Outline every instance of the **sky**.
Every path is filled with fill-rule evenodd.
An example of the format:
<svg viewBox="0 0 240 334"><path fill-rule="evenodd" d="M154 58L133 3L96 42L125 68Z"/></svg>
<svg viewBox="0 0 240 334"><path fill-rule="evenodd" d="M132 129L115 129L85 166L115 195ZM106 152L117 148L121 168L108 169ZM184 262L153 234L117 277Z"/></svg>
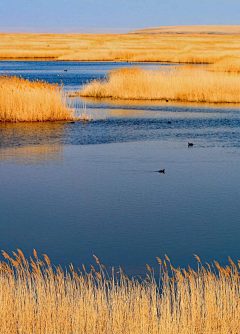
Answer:
<svg viewBox="0 0 240 334"><path fill-rule="evenodd" d="M20 0L0 0L0 23L1 31L7 32L11 28L14 33L16 28L21 28L23 33L26 27L34 32L41 28L45 32L64 32L64 28L68 32L88 32L92 33L101 32L123 32L141 28L162 26L183 25L194 25L225 24L236 25L240 24L240 0L116 0Z"/></svg>

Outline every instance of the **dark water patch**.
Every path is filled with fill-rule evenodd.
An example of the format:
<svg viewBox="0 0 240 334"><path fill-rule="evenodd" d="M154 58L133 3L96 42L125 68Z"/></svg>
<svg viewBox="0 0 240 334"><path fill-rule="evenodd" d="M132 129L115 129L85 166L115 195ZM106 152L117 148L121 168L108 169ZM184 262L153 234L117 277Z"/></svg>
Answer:
<svg viewBox="0 0 240 334"><path fill-rule="evenodd" d="M167 117L166 119L158 118L151 119L143 118L111 118L104 120L99 120L90 122L60 123L54 123L0 124L0 147L20 147L32 145L85 145L109 143L128 142L150 140L175 140L179 139L184 140L196 140L201 147L206 147L215 142L216 145L229 146L236 147L240 145L240 118L186 118L176 119ZM171 124L167 123L171 119Z"/></svg>

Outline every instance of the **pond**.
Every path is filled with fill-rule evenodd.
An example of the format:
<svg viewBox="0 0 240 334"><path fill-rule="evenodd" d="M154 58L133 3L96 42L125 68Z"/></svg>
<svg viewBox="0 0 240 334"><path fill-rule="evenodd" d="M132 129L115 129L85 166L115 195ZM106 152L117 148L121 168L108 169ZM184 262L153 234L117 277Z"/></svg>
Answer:
<svg viewBox="0 0 240 334"><path fill-rule="evenodd" d="M86 103L87 112L93 116L93 122L29 124L0 124L0 237L1 249L10 252L20 248L28 257L35 247L39 254L47 253L54 264L66 266L72 262L76 267L84 263L88 269L95 261L92 255L97 255L107 268L121 266L128 275L145 275L147 263L158 270L156 256L161 258L167 253L175 267L197 266L193 254L198 254L203 262L215 260L226 266L228 255L235 260L239 259L240 217L239 199L240 195L240 106L228 105L208 105L159 102L101 100L73 98L71 103L81 110ZM127 63L35 62L7 62L0 62L0 74L9 73L27 78L63 83L66 91L78 91L82 84L94 78L101 78L114 68L135 65ZM139 64L152 69L158 68L160 64ZM188 142L194 142L193 147L188 147ZM165 168L165 174L157 172ZM165 64L166 68L172 65Z"/></svg>

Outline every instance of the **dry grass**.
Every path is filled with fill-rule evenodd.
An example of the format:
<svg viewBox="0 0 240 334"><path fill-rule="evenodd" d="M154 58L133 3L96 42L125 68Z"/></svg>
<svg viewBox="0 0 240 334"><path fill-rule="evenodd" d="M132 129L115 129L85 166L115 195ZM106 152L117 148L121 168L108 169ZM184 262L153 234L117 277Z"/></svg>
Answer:
<svg viewBox="0 0 240 334"><path fill-rule="evenodd" d="M218 71L228 72L232 72L239 73L240 71L240 57L231 57L227 56L220 59L214 64L211 66L211 70Z"/></svg>
<svg viewBox="0 0 240 334"><path fill-rule="evenodd" d="M37 253L34 249L34 258L27 261L20 250L11 257L3 251L5 262L0 262L0 334L47 334L61 334L65 333L78 334L117 334L121 333L130 334L214 334L238 334L240 326L240 273L237 267L229 257L230 265L221 268L218 263L202 265L198 256L198 270L194 271L191 267L182 270L173 268L167 256L163 262L157 257L160 267L160 279L159 284L155 281L152 270L148 264L146 269L147 273L146 278L130 279L121 270L117 279L114 273L109 277L105 268L95 256L96 265L92 267L91 272L86 272L85 266L80 270L76 270L71 264L68 272L59 267L52 266L49 258L44 254L44 261L38 258Z"/></svg>
<svg viewBox="0 0 240 334"><path fill-rule="evenodd" d="M226 35L240 35L240 25L189 25L187 26L172 26L154 27L142 29L130 32L132 34L189 34L197 34Z"/></svg>
<svg viewBox="0 0 240 334"><path fill-rule="evenodd" d="M199 34L195 29L194 34L186 34L182 35L176 34L155 35L143 34L110 35L72 34L0 34L0 59L34 59L45 60L46 58L50 60L103 61L124 61L167 62L198 63L213 63L224 56L240 56L239 46L240 44L240 35L219 35Z"/></svg>
<svg viewBox="0 0 240 334"><path fill-rule="evenodd" d="M181 101L198 102L221 103L240 103L240 77L236 74L209 71L204 67L183 67L171 69L169 71L163 70L153 71L145 70L134 67L129 69L125 68L118 70L114 70L109 73L109 77L101 81L95 80L84 87L80 94L81 96L92 97L120 99L147 100L162 100Z"/></svg>
<svg viewBox="0 0 240 334"><path fill-rule="evenodd" d="M66 104L66 99L63 98L60 87L39 81L31 82L22 78L7 76L2 76L0 79L0 122L20 122L25 121L29 122L40 121L64 121L73 119L73 115Z"/></svg>

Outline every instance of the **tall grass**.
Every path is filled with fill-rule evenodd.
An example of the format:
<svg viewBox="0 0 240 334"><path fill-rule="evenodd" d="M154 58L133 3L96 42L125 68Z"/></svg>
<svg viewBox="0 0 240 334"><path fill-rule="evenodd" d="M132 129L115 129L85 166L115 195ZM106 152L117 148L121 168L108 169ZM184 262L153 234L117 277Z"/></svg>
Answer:
<svg viewBox="0 0 240 334"><path fill-rule="evenodd" d="M81 96L92 97L120 99L164 100L196 102L223 103L240 103L240 77L236 74L210 71L202 67L183 67L171 69L168 71L163 70L153 71L141 69L134 67L132 68L125 68L118 70L112 70L107 78L101 81L95 80L86 85L80 93Z"/></svg>
<svg viewBox="0 0 240 334"><path fill-rule="evenodd" d="M220 59L214 64L210 67L212 69L210 70L219 71L240 73L240 57L233 57L225 56Z"/></svg>
<svg viewBox="0 0 240 334"><path fill-rule="evenodd" d="M202 265L198 257L198 270L196 271L189 267L188 270L173 268L168 257L163 260L157 258L160 270L160 282L156 282L151 268L148 264L146 278L128 278L120 268L118 279L114 273L109 276L105 268L96 256L96 265L91 266L91 271L87 272L83 264L81 269L75 269L71 264L67 272L60 267L52 266L49 257L44 254L44 261L38 258L37 253L34 249L34 257L27 260L19 249L12 257L3 251L3 255L6 260L0 263L0 334L44 334L48 333L55 334L65 333L72 334L117 334L121 333L130 334L188 334L192 333L211 334L215 333L228 334L238 334L240 326L240 273L237 266L229 257L230 265L221 268L218 263Z"/></svg>
<svg viewBox="0 0 240 334"><path fill-rule="evenodd" d="M31 82L22 78L9 76L0 76L0 122L18 122L25 121L29 122L40 121L59 121L72 120L74 116L73 114L67 106L66 99L62 94L59 86L39 81Z"/></svg>
<svg viewBox="0 0 240 334"><path fill-rule="evenodd" d="M99 61L134 61L196 63L214 63L223 56L240 56L239 46L240 42L240 35L225 35L199 34L199 29L193 29L194 33L182 34L171 34L149 35L147 31L143 34L124 34L126 35L108 34L103 35L97 34L0 34L0 59L30 59L43 60L46 58L50 58L54 60ZM225 26L224 29L229 29Z"/></svg>

